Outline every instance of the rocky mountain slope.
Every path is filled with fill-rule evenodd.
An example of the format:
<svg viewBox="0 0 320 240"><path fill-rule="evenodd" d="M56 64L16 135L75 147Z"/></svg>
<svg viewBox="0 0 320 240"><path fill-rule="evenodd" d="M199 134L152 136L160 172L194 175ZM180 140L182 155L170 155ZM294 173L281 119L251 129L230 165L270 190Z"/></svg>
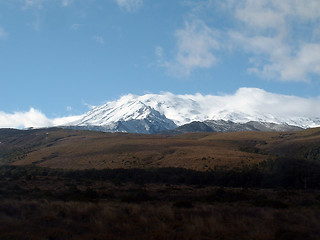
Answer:
<svg viewBox="0 0 320 240"><path fill-rule="evenodd" d="M280 124L264 122L252 121L245 123L237 123L232 121L218 120L208 120L203 122L199 122L195 121L188 124L185 124L174 129L162 132L162 134L168 134L170 135L187 133L194 132L231 132L252 131L272 131L270 132L279 131L298 131L303 129L301 127L285 124Z"/></svg>
<svg viewBox="0 0 320 240"><path fill-rule="evenodd" d="M282 107L270 100L262 102L259 96L268 94L262 90L242 88L235 96L241 96L233 99L220 98L216 96L190 95L175 95L170 93L156 94L148 94L140 96L129 94L124 96L117 100L92 108L89 112L85 114L77 121L68 124L68 128L76 128L112 132L153 133L170 130L180 127L186 124L192 124L181 128L188 129L198 121L196 128L213 131L242 131L246 130L271 131L285 131L320 126L320 117L310 116L306 116L303 111L297 108L297 112L292 110L292 106L285 102ZM288 106L291 106L291 110L288 110ZM202 121L202 126L198 123Z"/></svg>
<svg viewBox="0 0 320 240"><path fill-rule="evenodd" d="M126 102L113 102L94 108L86 114L78 121L70 124L71 128L78 129L84 129L111 132L119 132L142 133L154 133L178 127L173 121L154 109L138 100L130 100Z"/></svg>

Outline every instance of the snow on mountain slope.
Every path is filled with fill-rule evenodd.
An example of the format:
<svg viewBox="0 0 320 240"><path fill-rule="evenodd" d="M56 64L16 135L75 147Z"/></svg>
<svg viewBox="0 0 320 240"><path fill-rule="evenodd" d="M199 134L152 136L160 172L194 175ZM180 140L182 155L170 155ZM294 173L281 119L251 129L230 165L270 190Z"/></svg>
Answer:
<svg viewBox="0 0 320 240"><path fill-rule="evenodd" d="M71 123L69 125L81 127L87 129L117 132L146 133L152 133L175 128L176 124L172 120L168 119L162 114L149 106L136 99L132 98L128 95L117 101L107 103L103 105L94 108L86 114L79 120Z"/></svg>
<svg viewBox="0 0 320 240"><path fill-rule="evenodd" d="M129 96L122 97L119 101L109 102L103 105L94 108L85 115L80 121L79 125L84 125L89 124L98 126L108 124L113 122L122 121L126 121L134 119L142 119L146 118L150 114L154 114L155 110L146 105L140 101L132 98L128 95Z"/></svg>
<svg viewBox="0 0 320 240"><path fill-rule="evenodd" d="M163 114L168 118L174 121L178 126L194 121L217 120L228 120L241 123L252 121L283 123L299 126L304 128L320 126L320 109L319 100L305 99L293 96L284 95L269 93L263 90L254 88L241 88L233 95L227 95L219 96L195 94L196 95L175 95L171 93L153 94L147 94L142 96L128 95L122 98L127 98L136 99L153 108Z"/></svg>
<svg viewBox="0 0 320 240"><path fill-rule="evenodd" d="M217 120L208 120L203 122L199 122L195 121L178 127L174 129L161 132L162 134L171 135L181 134L193 132L231 132L252 131L297 131L302 130L302 128L285 124L268 123L264 122L252 121L244 123L236 123L231 121Z"/></svg>
<svg viewBox="0 0 320 240"><path fill-rule="evenodd" d="M94 108L86 114L78 121L74 122L68 125L85 126L103 126L108 129L113 129L117 122L122 122L121 129L130 128L133 132L135 128L134 124L138 124L137 129L143 127L148 133L148 128L153 128L158 124L163 125L158 129L171 129L175 127L175 124L179 126L195 121L218 120L232 121L238 123L245 123L251 121L268 122L281 124L283 123L298 126L303 128L320 126L320 105L318 99L308 99L292 96L269 93L263 90L254 88L240 88L235 94L231 95L218 96L197 94L193 95L175 95L171 93L153 94L148 94L140 96L129 94L124 96L119 99ZM133 123L132 127L129 122Z"/></svg>

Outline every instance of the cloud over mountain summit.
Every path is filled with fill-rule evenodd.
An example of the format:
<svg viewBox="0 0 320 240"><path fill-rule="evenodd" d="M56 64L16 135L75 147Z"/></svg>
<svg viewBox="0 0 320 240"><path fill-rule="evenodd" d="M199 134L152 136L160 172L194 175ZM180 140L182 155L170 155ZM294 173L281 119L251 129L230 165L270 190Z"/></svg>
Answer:
<svg viewBox="0 0 320 240"><path fill-rule="evenodd" d="M178 125L180 125L194 121L217 120L219 119L230 120L237 122L255 121L278 122L285 122L289 124L307 127L311 127L320 125L320 97L314 98L306 98L272 93L256 88L240 88L234 94L214 95L191 94L178 95L168 92L164 92L160 94L147 94L140 96L131 94L125 95L117 100L108 102L104 105L96 107L101 112L108 115L103 118L110 119L114 122L122 119L123 114L127 115L125 120L141 119L144 113L139 109L134 108L127 106L142 106L150 112L150 107L174 122ZM26 112L5 113L0 111L0 127L24 128L29 127L44 127L64 125L81 120L87 114L76 116L72 116L50 119L38 110L32 108ZM137 112L130 115L130 111L124 110L133 108ZM102 118L98 123L103 124ZM95 110L94 106L91 111Z"/></svg>

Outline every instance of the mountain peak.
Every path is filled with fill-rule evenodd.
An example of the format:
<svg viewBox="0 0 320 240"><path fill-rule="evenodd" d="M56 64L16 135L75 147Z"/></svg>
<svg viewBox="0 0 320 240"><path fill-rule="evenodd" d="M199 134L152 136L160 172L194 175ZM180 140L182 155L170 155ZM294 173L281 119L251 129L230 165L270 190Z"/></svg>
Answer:
<svg viewBox="0 0 320 240"><path fill-rule="evenodd" d="M122 96L121 98L93 108L78 121L68 125L87 127L85 126L95 126L110 131L127 131L149 133L153 132L157 129L167 130L193 122L204 122L210 120L218 120L231 121L234 123L246 123L252 121L267 123L284 124L292 125L304 128L311 127L320 126L320 117L305 116L304 104L299 109L289 109L290 101L296 102L298 100L290 96L274 95L272 99L269 93L259 89L247 88L241 88L233 96L216 96L196 94L197 95L175 95L171 93L153 94L146 94L141 96L130 94ZM274 98L279 98L275 102ZM283 106L278 103L281 102Z"/></svg>
<svg viewBox="0 0 320 240"><path fill-rule="evenodd" d="M78 121L68 124L71 126L102 131L121 132L146 133L153 133L165 130L172 129L176 127L175 123L164 115L144 103L140 100L134 97L134 95L127 95L122 97L118 101L109 102L103 105L93 108Z"/></svg>

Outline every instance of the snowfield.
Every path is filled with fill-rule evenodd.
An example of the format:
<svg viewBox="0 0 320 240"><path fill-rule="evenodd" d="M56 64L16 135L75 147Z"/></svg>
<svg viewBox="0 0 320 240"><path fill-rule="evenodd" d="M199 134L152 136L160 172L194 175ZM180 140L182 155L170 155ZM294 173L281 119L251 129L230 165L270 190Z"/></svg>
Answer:
<svg viewBox="0 0 320 240"><path fill-rule="evenodd" d="M66 125L79 126L102 126L106 127L110 130L115 129L116 122L127 123L131 122L135 124L144 121L145 128L152 128L154 124L164 124L159 128L170 129L195 121L219 120L232 121L236 123L245 123L251 121L294 125L304 128L320 126L320 108L319 99L306 99L293 96L284 95L269 93L263 90L254 88L241 88L233 95L218 96L197 94L193 95L176 95L167 92L160 94L148 94L140 96L131 94L126 95L115 101L110 101L103 105L95 107L81 117L79 120L70 122Z"/></svg>

